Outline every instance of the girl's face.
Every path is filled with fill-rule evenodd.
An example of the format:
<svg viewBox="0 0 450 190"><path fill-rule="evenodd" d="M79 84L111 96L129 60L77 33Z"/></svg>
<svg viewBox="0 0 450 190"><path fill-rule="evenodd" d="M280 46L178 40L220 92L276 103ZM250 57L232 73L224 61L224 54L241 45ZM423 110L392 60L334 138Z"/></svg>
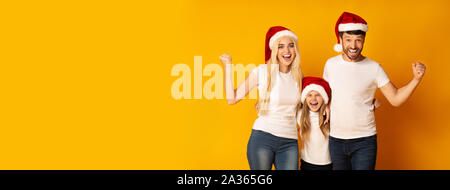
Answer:
<svg viewBox="0 0 450 190"><path fill-rule="evenodd" d="M294 42L292 38L287 36L285 36L280 38L280 43L279 41L278 48L277 57L280 63L286 66L289 66L293 61L296 55L295 50L295 46Z"/></svg>
<svg viewBox="0 0 450 190"><path fill-rule="evenodd" d="M318 112L323 103L323 99L320 94L316 91L312 90L307 95L305 100L307 105L311 111L316 112Z"/></svg>

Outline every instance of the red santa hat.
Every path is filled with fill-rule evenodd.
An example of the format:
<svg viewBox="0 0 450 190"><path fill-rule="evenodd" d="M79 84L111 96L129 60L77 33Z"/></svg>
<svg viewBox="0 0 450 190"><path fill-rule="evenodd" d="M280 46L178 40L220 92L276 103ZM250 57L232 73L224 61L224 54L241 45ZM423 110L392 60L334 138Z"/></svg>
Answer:
<svg viewBox="0 0 450 190"><path fill-rule="evenodd" d="M357 15L351 13L345 12L343 12L336 23L335 28L335 32L337 39L338 43L334 46L334 50L337 52L341 52L342 51L342 47L339 36L339 32L343 32L356 30L360 30L365 32L369 31L368 30L367 22L364 19Z"/></svg>
<svg viewBox="0 0 450 190"><path fill-rule="evenodd" d="M275 42L275 41L281 37L285 36L289 36L293 38L297 43L298 38L293 32L286 28L281 26L274 26L270 28L266 34L265 47L265 62L267 62L271 57L272 49Z"/></svg>
<svg viewBox="0 0 450 190"><path fill-rule="evenodd" d="M321 78L315 77L304 77L302 81L302 85L301 102L303 103L305 100L308 93L313 90L318 92L322 97L324 101L324 104L328 104L329 101L331 97L331 89L328 83L328 82Z"/></svg>

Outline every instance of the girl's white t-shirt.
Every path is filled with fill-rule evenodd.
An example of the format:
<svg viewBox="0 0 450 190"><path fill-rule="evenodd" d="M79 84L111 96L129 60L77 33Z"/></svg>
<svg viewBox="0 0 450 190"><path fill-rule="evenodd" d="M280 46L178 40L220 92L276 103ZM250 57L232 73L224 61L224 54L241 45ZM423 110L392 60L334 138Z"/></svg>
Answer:
<svg viewBox="0 0 450 190"><path fill-rule="evenodd" d="M263 131L279 137L294 139L297 139L297 132L296 113L297 105L300 100L300 89L290 72L286 73L279 72L277 64L272 64L272 85L272 89L270 95L270 100L268 106L268 112L262 115L258 114L260 116L254 121L253 129ZM258 82L257 87L259 92L259 96L262 97L266 87L267 81L267 65L265 64L257 67L251 72L257 74Z"/></svg>
<svg viewBox="0 0 450 190"><path fill-rule="evenodd" d="M327 135L325 136L322 132L319 125L319 113L310 111L309 116L310 114L310 119L311 127L310 131L309 138L305 143L304 141L301 151L301 156L300 154L301 159L309 163L317 165L326 165L331 163L331 160L329 150L329 136ZM297 117L297 121L299 125L301 124L300 120L301 116L301 112L300 110ZM306 104L302 106L307 106Z"/></svg>

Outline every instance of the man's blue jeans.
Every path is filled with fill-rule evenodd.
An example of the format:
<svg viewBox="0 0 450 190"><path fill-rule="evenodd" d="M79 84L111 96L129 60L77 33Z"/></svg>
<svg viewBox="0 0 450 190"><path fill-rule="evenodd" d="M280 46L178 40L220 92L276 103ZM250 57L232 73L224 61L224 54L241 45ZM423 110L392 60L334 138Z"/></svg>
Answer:
<svg viewBox="0 0 450 190"><path fill-rule="evenodd" d="M335 170L374 170L375 168L377 149L377 135L372 136L353 139L340 139L329 136L329 146L331 159Z"/></svg>

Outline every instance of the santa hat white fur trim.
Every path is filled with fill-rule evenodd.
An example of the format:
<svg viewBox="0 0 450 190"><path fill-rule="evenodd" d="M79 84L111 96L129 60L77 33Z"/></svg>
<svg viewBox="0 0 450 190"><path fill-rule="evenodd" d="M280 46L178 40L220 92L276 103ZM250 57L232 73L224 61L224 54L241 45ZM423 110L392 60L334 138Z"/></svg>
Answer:
<svg viewBox="0 0 450 190"><path fill-rule="evenodd" d="M298 39L298 38L292 31L288 30L283 30L278 32L270 38L269 45L269 47L272 51L272 47L277 39L284 36L289 36L295 39L296 42Z"/></svg>
<svg viewBox="0 0 450 190"><path fill-rule="evenodd" d="M366 24L358 23L348 23L344 24L339 24L338 27L338 31L341 32L349 31L360 30L366 32L368 31L368 26ZM334 49L334 51L338 52L342 52L343 50L343 48L341 44L335 44Z"/></svg>
<svg viewBox="0 0 450 190"><path fill-rule="evenodd" d="M339 32L342 32L356 30L360 30L366 32L368 31L368 26L366 24L358 23L348 23L344 24L339 24L338 29Z"/></svg>
<svg viewBox="0 0 450 190"><path fill-rule="evenodd" d="M307 86L302 90L301 101L303 104L305 100L308 93L313 90L317 91L322 97L324 101L324 104L328 104L329 98L326 92L322 86L315 84L311 84Z"/></svg>

